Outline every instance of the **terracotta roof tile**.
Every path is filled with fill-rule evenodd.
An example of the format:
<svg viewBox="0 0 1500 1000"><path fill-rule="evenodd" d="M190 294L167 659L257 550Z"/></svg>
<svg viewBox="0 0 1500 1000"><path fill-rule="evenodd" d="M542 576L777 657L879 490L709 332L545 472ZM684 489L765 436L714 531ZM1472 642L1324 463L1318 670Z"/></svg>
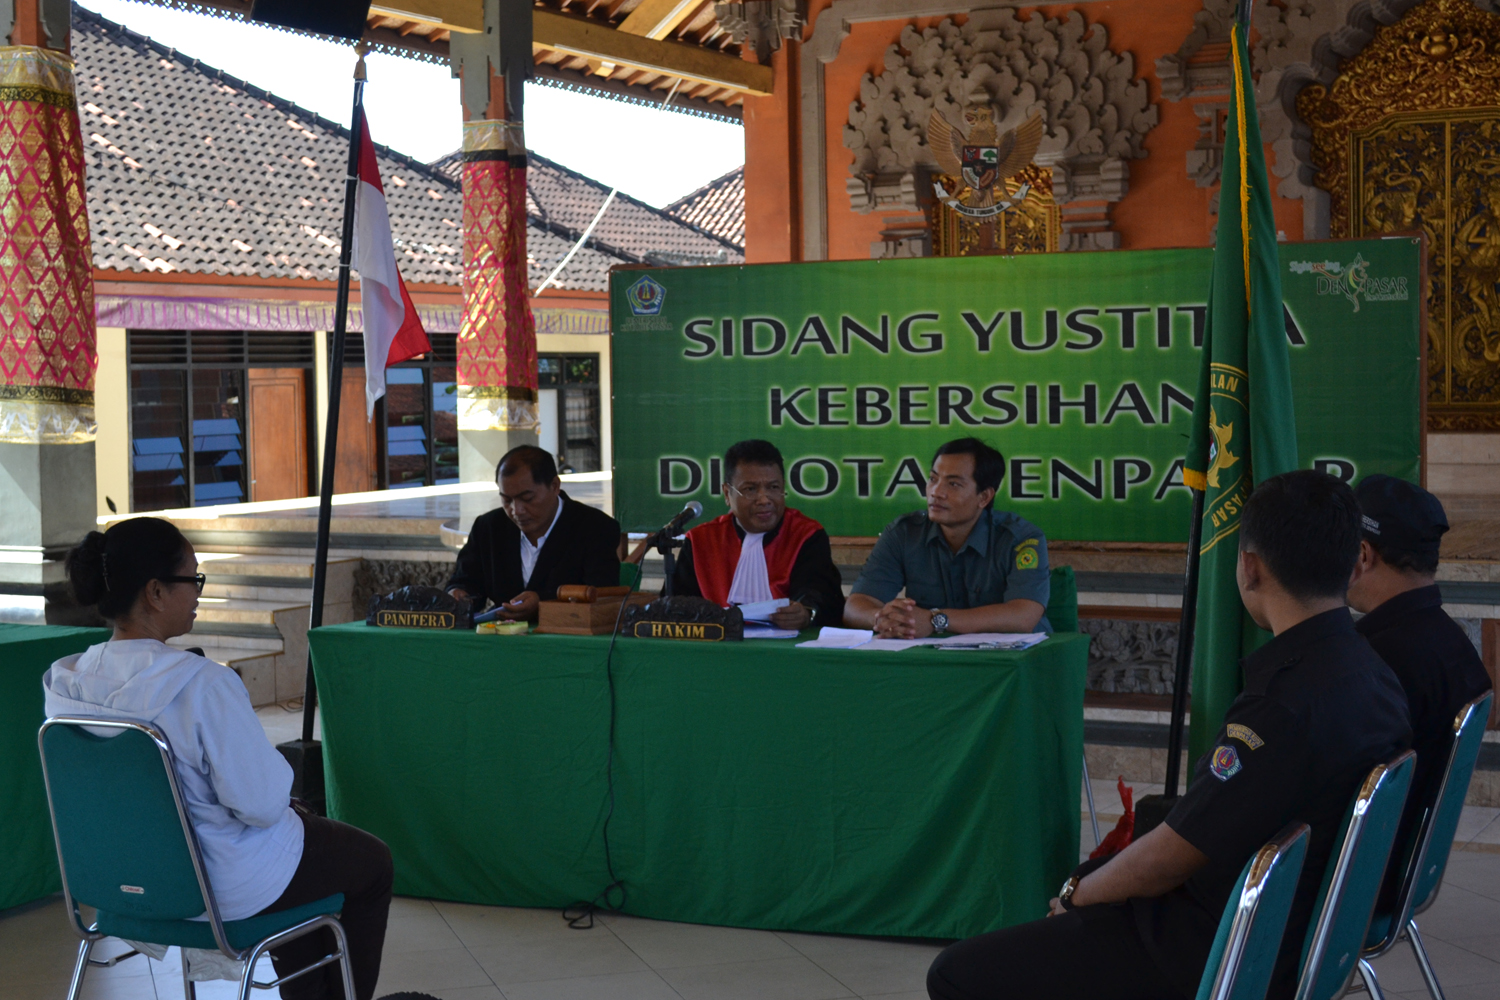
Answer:
<svg viewBox="0 0 1500 1000"><path fill-rule="evenodd" d="M667 206L665 211L695 227L713 234L743 250L745 235L744 168L739 167Z"/></svg>
<svg viewBox="0 0 1500 1000"><path fill-rule="evenodd" d="M348 135L346 128L76 6L71 41L77 76L95 264L100 269L334 280L337 270ZM399 262L408 282L457 285L461 282L461 191L450 172L377 146ZM650 259L657 253L712 255L722 249L728 262L743 259L726 244L647 206L618 198L587 247L581 248L557 283L564 289L604 291L610 266ZM602 201L601 186L539 157L533 166L528 243L533 288L563 258Z"/></svg>

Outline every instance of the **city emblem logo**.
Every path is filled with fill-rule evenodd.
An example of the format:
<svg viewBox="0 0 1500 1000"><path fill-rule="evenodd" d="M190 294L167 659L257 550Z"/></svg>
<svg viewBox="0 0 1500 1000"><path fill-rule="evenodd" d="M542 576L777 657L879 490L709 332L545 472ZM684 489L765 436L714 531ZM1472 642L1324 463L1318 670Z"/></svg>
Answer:
<svg viewBox="0 0 1500 1000"><path fill-rule="evenodd" d="M1349 264L1334 260L1314 261L1289 261L1289 270L1294 274L1311 274L1317 277L1316 294L1320 296L1341 296L1347 299L1356 313L1360 311L1361 302L1404 301L1409 297L1409 282L1407 276L1377 277L1370 274L1370 264L1360 252Z"/></svg>
<svg viewBox="0 0 1500 1000"><path fill-rule="evenodd" d="M1038 539L1030 538L1020 543L1016 549L1015 565L1017 570L1028 570L1036 568L1039 564Z"/></svg>
<svg viewBox="0 0 1500 1000"><path fill-rule="evenodd" d="M1229 451L1229 445L1232 441L1234 425L1232 421L1225 424L1219 424L1215 410L1210 407L1209 426L1212 438L1210 449L1211 464L1206 474L1208 485L1217 490L1220 485L1219 474L1239 462L1239 457Z"/></svg>
<svg viewBox="0 0 1500 1000"><path fill-rule="evenodd" d="M1024 183L1012 193L1007 182L1031 163L1046 132L1041 113L1035 112L1023 122L1000 136L991 106L975 105L963 110L964 128L956 128L936 109L932 112L927 129L927 143L941 171L958 182L958 190L950 192L941 181L934 181L934 194L944 205L970 219L989 219L1023 201L1031 187ZM997 188L1007 197L997 201Z"/></svg>
<svg viewBox="0 0 1500 1000"><path fill-rule="evenodd" d="M666 289L658 282L648 275L643 275L627 289L626 296L632 314L636 316L655 316L660 314L664 304Z"/></svg>
<svg viewBox="0 0 1500 1000"><path fill-rule="evenodd" d="M1210 769L1214 776L1222 781L1227 781L1242 769L1242 764L1234 747L1226 745L1220 745L1214 750L1210 765Z"/></svg>

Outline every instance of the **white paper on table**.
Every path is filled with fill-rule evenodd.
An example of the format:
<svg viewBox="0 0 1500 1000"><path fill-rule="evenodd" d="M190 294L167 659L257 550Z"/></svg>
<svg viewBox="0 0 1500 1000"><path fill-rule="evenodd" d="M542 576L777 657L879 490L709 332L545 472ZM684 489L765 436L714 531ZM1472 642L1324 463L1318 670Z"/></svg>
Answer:
<svg viewBox="0 0 1500 1000"><path fill-rule="evenodd" d="M799 633L795 630L786 630L769 627L747 625L744 629L744 639L748 640L755 639L785 639L798 637Z"/></svg>
<svg viewBox="0 0 1500 1000"><path fill-rule="evenodd" d="M758 622L769 623L770 618L776 611L789 605L791 600L785 598L738 605L745 623Z"/></svg>
<svg viewBox="0 0 1500 1000"><path fill-rule="evenodd" d="M826 626L820 629L818 638L798 643L798 648L853 648L872 641L874 634L872 630L834 628Z"/></svg>
<svg viewBox="0 0 1500 1000"><path fill-rule="evenodd" d="M903 651L920 646L937 644L938 640L930 638L922 639L901 639L881 638L873 640L858 647L862 650L897 651Z"/></svg>
<svg viewBox="0 0 1500 1000"><path fill-rule="evenodd" d="M972 633L951 636L936 640L929 640L928 644L940 647L967 647L981 644L991 648L1018 650L1030 648L1049 638L1046 633Z"/></svg>

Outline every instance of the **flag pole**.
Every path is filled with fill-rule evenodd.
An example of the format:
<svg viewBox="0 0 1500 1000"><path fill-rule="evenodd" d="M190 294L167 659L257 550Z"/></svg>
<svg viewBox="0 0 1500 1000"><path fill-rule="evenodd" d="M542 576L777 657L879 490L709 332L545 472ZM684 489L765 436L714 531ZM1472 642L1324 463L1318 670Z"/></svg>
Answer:
<svg viewBox="0 0 1500 1000"><path fill-rule="evenodd" d="M362 97L366 76L364 57L365 47L362 43L356 46L358 57L354 74L354 90L337 290L335 319L329 371L327 409L313 580L313 589L309 628L314 629L322 625L327 576L328 551L330 546L331 510L336 464L336 454L346 337L356 193L358 180L358 156L363 130ZM319 753L313 740L317 692L309 649L305 686L301 750ZM314 794L301 796L305 798L321 798L321 780L316 791L305 787L306 769L299 769L298 784Z"/></svg>
<svg viewBox="0 0 1500 1000"><path fill-rule="evenodd" d="M1197 597L1199 581L1201 537L1205 492L1189 488L1192 495L1192 509L1187 548L1187 556L1174 669L1174 684L1168 740L1168 749L1163 796L1168 800L1177 798L1180 767L1191 675L1192 657L1195 635Z"/></svg>

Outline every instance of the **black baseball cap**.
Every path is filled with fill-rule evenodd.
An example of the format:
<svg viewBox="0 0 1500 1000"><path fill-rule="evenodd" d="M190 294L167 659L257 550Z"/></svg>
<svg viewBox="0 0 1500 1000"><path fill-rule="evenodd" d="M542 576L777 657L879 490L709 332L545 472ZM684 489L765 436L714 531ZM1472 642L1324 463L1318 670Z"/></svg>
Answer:
<svg viewBox="0 0 1500 1000"><path fill-rule="evenodd" d="M1360 482L1355 491L1361 509L1363 534L1384 553L1395 551L1430 555L1438 552L1442 535L1450 528L1441 502L1430 492L1402 479L1382 474L1370 474Z"/></svg>

